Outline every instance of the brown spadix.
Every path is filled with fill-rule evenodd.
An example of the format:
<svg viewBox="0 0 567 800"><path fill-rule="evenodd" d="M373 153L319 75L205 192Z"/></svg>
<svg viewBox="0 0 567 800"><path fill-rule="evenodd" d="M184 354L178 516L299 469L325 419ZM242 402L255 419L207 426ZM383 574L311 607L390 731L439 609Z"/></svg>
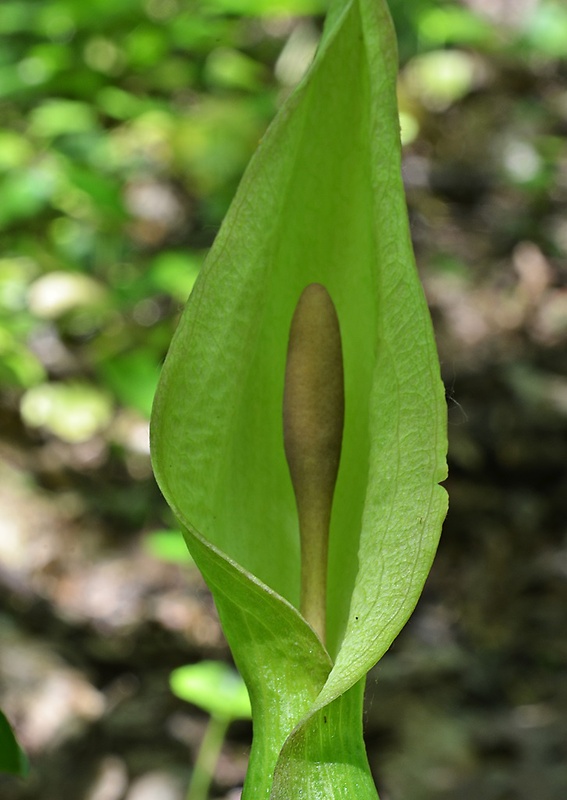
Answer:
<svg viewBox="0 0 567 800"><path fill-rule="evenodd" d="M325 643L327 563L329 530L333 497L340 459L344 417L344 382L340 328L335 307L325 286L314 283L305 288L297 304L291 324L286 365L283 410L284 445L297 505L301 543L301 613Z"/></svg>

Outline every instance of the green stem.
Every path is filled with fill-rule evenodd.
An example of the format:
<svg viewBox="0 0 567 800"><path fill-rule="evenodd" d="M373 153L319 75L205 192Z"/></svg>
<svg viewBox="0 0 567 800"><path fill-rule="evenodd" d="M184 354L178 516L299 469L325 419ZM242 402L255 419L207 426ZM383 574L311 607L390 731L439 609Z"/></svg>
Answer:
<svg viewBox="0 0 567 800"><path fill-rule="evenodd" d="M197 755L187 793L186 800L207 800L215 770L231 719L227 717L213 715L210 719Z"/></svg>

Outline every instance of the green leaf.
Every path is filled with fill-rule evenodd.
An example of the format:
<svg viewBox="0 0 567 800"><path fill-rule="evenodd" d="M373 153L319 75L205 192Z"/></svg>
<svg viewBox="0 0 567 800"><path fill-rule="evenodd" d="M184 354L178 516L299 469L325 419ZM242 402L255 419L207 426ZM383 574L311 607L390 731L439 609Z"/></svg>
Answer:
<svg viewBox="0 0 567 800"><path fill-rule="evenodd" d="M25 388L31 387L45 379L45 371L42 364L32 352L14 336L12 332L0 321L0 383Z"/></svg>
<svg viewBox="0 0 567 800"><path fill-rule="evenodd" d="M28 168L20 170L15 170L5 176L0 185L0 195L2 202L0 206L0 228L4 228L18 220L30 218L36 215L45 208L55 189L56 177L53 170L49 164L32 165Z"/></svg>
<svg viewBox="0 0 567 800"><path fill-rule="evenodd" d="M104 384L111 389L124 405L135 409L147 418L149 418L159 374L159 367L152 353L144 349L138 349L113 356L100 363L98 367L98 371Z"/></svg>
<svg viewBox="0 0 567 800"><path fill-rule="evenodd" d="M215 11L245 15L260 16L299 15L322 13L328 5L328 0L206 0L206 5Z"/></svg>
<svg viewBox="0 0 567 800"><path fill-rule="evenodd" d="M466 8L447 6L433 6L423 10L418 16L419 35L422 42L433 47L441 45L456 44L481 47L491 45L496 41L496 28L485 19Z"/></svg>
<svg viewBox="0 0 567 800"><path fill-rule="evenodd" d="M318 53L306 78L284 105L259 147L197 281L166 360L154 406L152 425L153 464L160 487L185 529L189 547L212 591L237 665L249 689L254 717L254 742L243 798L377 798L365 757L360 720L364 676L389 647L414 608L433 559L447 502L445 491L436 484L446 476L446 408L428 310L415 269L400 171L400 146L396 99L396 43L385 1L345 0L332 6ZM323 283L335 303L341 327L345 378L345 417L343 447L330 531L326 648L299 613L300 571L298 520L283 445L281 412L288 332L295 305L306 284Z"/></svg>
<svg viewBox="0 0 567 800"><path fill-rule="evenodd" d="M203 258L200 253L183 253L171 250L160 253L153 261L151 267L151 282L157 289L168 293L177 300L185 302L193 287Z"/></svg>
<svg viewBox="0 0 567 800"><path fill-rule="evenodd" d="M147 534L144 538L144 547L149 554L156 558L170 562L177 563L194 564L193 560L185 544L182 533L177 530L160 530Z"/></svg>
<svg viewBox="0 0 567 800"><path fill-rule="evenodd" d="M30 24L35 14L34 10L25 2L4 2L0 7L0 34L11 34L22 31L28 31L30 28Z"/></svg>
<svg viewBox="0 0 567 800"><path fill-rule="evenodd" d="M248 719L251 715L250 701L246 687L239 674L223 662L211 661L203 661L196 664L181 667L173 671L170 677L171 688L175 695L202 708L214 716L229 719Z"/></svg>
<svg viewBox="0 0 567 800"><path fill-rule="evenodd" d="M13 131L0 129L0 171L6 171L23 166L31 161L33 156L33 149L30 142L21 135Z"/></svg>
<svg viewBox="0 0 567 800"><path fill-rule="evenodd" d="M96 127L96 119L93 109L85 103L60 99L48 99L41 105L34 109L31 120L31 130L36 136L49 138L72 133L79 133L89 131Z"/></svg>
<svg viewBox="0 0 567 800"><path fill-rule="evenodd" d="M9 723L4 714L0 710L0 772L10 773L24 777L28 771L28 763L26 757L20 748L16 740Z"/></svg>
<svg viewBox="0 0 567 800"><path fill-rule="evenodd" d="M525 32L526 43L538 53L553 58L564 58L567 46L567 11L562 3L552 0L548 0L534 8L533 16Z"/></svg>

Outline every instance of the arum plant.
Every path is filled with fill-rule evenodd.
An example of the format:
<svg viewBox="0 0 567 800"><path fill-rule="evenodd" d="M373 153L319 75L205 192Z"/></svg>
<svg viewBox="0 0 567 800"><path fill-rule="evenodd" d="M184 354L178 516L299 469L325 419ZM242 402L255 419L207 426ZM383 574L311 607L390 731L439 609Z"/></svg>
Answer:
<svg viewBox="0 0 567 800"><path fill-rule="evenodd" d="M234 659L250 692L254 736L243 795L244 800L310 798L377 798L362 738L362 705L365 675L387 650L413 611L433 559L446 507L446 494L438 484L446 475L446 410L430 319L414 263L400 171L400 142L395 90L397 65L395 36L384 0L333 0L318 51L307 76L282 107L251 162L192 293L166 359L152 412L152 449L155 474L165 496L183 526L188 547L212 591Z"/></svg>

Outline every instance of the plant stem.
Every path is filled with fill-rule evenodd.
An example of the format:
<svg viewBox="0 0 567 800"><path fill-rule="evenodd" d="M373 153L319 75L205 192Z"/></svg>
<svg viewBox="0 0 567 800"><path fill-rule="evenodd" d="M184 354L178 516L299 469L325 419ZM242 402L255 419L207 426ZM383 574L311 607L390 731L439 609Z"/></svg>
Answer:
<svg viewBox="0 0 567 800"><path fill-rule="evenodd" d="M230 721L229 717L213 715L210 719L197 755L187 793L186 800L207 800L215 770Z"/></svg>
<svg viewBox="0 0 567 800"><path fill-rule="evenodd" d="M333 302L325 287L320 284L311 284L305 288L297 304L291 324L286 367L283 410L284 430L284 445L297 505L301 543L301 613L325 644L326 635L326 595L328 542L332 503L341 451L344 415L344 384L341 339L338 318Z"/></svg>

